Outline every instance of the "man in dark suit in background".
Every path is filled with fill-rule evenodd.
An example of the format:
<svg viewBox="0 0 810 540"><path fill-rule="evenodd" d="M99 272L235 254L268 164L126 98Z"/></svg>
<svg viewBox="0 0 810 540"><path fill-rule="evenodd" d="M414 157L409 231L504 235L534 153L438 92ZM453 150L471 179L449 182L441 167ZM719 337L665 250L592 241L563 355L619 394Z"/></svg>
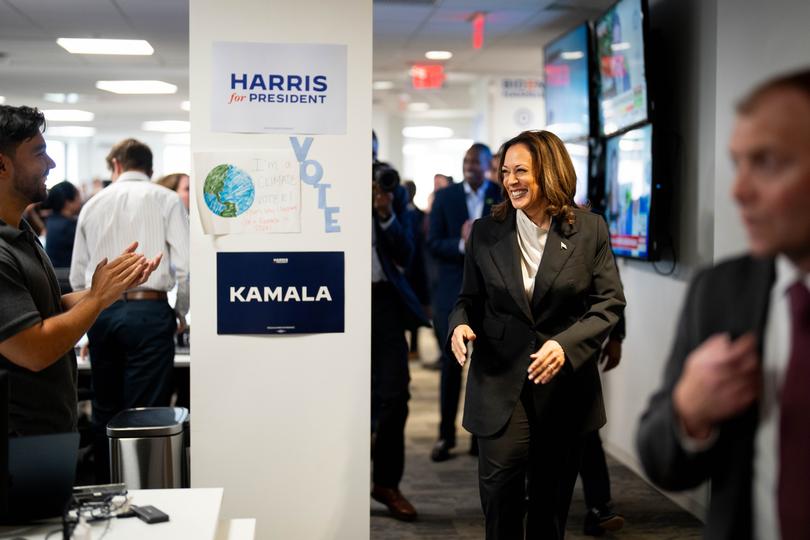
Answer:
<svg viewBox="0 0 810 540"><path fill-rule="evenodd" d="M740 103L730 147L737 174L732 192L739 206L749 239L750 254L723 263L696 276L688 294L665 375L663 388L654 395L640 423L637 442L644 469L655 483L668 490L689 489L711 479L711 498L704 537L714 539L800 540L810 538L810 423L806 420L810 405L810 226L810 69L766 82Z"/></svg>
<svg viewBox="0 0 810 540"><path fill-rule="evenodd" d="M488 215L492 205L500 201L500 186L484 179L492 158L491 150L484 144L474 143L466 153L463 162L464 181L437 192L431 211L427 246L438 266L438 280L432 300L433 310L433 320L440 345L448 334L448 317L456 301L462 281L465 246L475 220ZM446 461L450 456L449 450L456 444L456 419L459 403L462 370L458 363L442 347L441 368L439 438L432 451L431 457L433 461ZM470 452L475 453L475 440Z"/></svg>
<svg viewBox="0 0 810 540"><path fill-rule="evenodd" d="M414 250L410 265L404 270L406 279L416 295L423 309L429 316L430 306L430 286L426 264L426 250L425 246L427 227L427 216L414 202L416 191L416 185L412 180L403 181L403 185L408 195L406 210L406 215L413 239ZM418 358L418 326L410 328L409 358Z"/></svg>

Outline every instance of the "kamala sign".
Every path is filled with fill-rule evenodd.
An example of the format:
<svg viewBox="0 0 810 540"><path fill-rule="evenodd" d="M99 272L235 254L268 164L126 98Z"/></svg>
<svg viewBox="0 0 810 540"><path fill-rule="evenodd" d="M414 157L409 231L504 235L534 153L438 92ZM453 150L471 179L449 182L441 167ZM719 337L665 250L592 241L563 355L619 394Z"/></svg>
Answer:
<svg viewBox="0 0 810 540"><path fill-rule="evenodd" d="M344 252L287 252L283 253L255 252L218 252L217 257L217 334L344 333Z"/></svg>
<svg viewBox="0 0 810 540"><path fill-rule="evenodd" d="M325 134L346 134L347 84L347 49L345 45L214 42L212 69L212 127L214 131L249 133Z"/></svg>

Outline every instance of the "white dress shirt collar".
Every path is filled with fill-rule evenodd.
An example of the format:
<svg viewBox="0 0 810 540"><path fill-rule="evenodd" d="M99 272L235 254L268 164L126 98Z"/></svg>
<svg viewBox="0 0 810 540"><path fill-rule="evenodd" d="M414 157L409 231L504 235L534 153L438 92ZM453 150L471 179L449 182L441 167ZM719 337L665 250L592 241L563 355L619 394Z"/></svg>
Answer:
<svg viewBox="0 0 810 540"><path fill-rule="evenodd" d="M150 181L150 178L144 173L140 171L134 170L129 171L125 171L119 175L115 182L138 181Z"/></svg>

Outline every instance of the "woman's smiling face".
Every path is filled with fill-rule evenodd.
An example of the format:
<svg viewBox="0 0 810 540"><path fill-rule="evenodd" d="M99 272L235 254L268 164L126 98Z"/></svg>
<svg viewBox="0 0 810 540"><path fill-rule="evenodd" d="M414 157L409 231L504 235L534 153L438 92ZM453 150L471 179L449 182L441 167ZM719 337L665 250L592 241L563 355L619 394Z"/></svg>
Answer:
<svg viewBox="0 0 810 540"><path fill-rule="evenodd" d="M532 155L527 146L523 144L515 144L507 148L502 169L502 179L503 185L514 208L523 210L534 222L537 217L542 221L542 213L544 206L540 187L535 177L533 160Z"/></svg>

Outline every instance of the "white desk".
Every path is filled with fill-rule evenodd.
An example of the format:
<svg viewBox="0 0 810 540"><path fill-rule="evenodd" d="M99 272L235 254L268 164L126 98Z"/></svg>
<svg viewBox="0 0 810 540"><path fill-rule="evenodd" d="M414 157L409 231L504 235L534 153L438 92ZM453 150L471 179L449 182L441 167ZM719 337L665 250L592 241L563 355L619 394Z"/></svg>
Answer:
<svg viewBox="0 0 810 540"><path fill-rule="evenodd" d="M231 520L220 523L219 517L223 493L223 488L195 488L191 489L133 490L129 492L135 505L152 505L169 515L169 521L150 525L135 517L98 522L92 523L92 539L99 539L109 525L109 529L104 537L107 540L254 540L255 520ZM28 540L43 540L52 531L61 529L61 523L55 523L26 527L0 527L0 539L20 538ZM50 540L61 540L61 533L51 535Z"/></svg>

